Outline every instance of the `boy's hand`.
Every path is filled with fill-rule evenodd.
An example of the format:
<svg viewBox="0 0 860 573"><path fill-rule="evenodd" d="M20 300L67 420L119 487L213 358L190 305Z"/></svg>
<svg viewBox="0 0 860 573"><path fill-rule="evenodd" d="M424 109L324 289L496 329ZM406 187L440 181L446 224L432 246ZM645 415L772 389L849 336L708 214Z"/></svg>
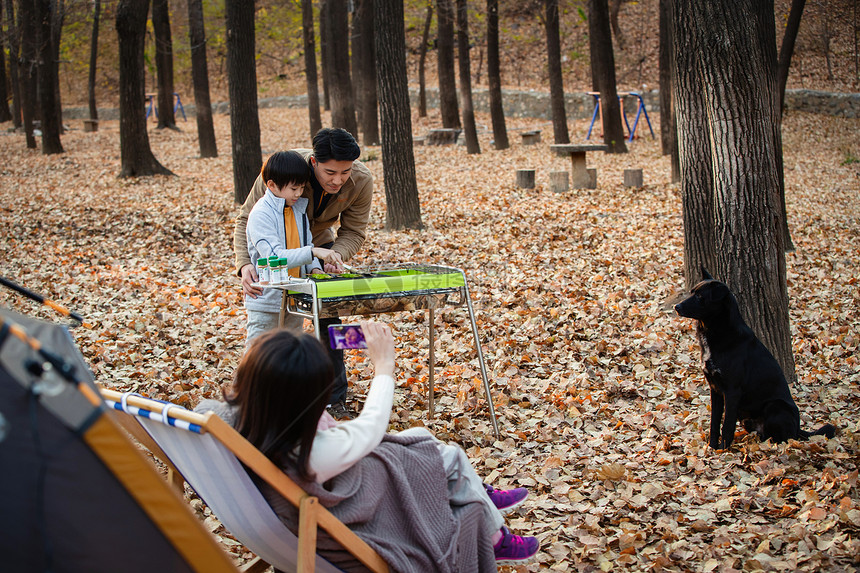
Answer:
<svg viewBox="0 0 860 573"><path fill-rule="evenodd" d="M253 299L262 294L264 290L260 287L255 287L251 285L259 280L256 270L253 264L247 264L240 269L243 293Z"/></svg>
<svg viewBox="0 0 860 573"><path fill-rule="evenodd" d="M312 255L324 261L326 272L331 272L339 274L343 272L343 261L340 254L330 249L316 247L312 249Z"/></svg>
<svg viewBox="0 0 860 573"><path fill-rule="evenodd" d="M394 376L395 362L395 348L393 335L389 326L377 322L361 321L360 323L367 345L367 351L373 365L376 375L385 375Z"/></svg>

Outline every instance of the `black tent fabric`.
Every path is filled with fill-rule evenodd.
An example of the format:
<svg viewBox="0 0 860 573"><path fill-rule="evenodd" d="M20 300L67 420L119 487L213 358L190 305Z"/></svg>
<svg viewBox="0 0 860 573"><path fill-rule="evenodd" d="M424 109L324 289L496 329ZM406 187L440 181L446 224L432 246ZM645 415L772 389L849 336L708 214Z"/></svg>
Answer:
<svg viewBox="0 0 860 573"><path fill-rule="evenodd" d="M42 362L28 345L10 334L0 341L0 503L0 569L18 573L41 572L68 572L235 571L231 563L188 510L108 418L106 406L91 397L98 395L93 378L65 327L31 319L1 308L0 318L23 326L27 333L74 367L77 379L94 392L82 392L75 385L57 379L49 381L54 374L39 377L28 371L28 360ZM168 516L160 522L141 503L142 493L161 501L157 512ZM207 556L195 564L191 543L199 543L196 552ZM142 486L129 489L131 482Z"/></svg>

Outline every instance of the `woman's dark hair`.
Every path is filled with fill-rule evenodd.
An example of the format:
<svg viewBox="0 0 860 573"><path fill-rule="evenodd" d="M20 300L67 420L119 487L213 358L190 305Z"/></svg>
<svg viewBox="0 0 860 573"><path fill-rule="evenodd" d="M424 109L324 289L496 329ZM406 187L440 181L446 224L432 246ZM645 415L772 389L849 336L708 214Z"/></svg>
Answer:
<svg viewBox="0 0 860 573"><path fill-rule="evenodd" d="M330 160L343 161L354 161L358 159L360 155L360 149L354 137L347 131L341 128L323 128L318 131L313 138L313 151L315 159L319 162L325 162Z"/></svg>
<svg viewBox="0 0 860 573"><path fill-rule="evenodd" d="M309 181L311 172L310 166L307 162L300 154L295 151L290 150L277 152L268 157L261 170L262 179L265 184L271 179L279 189L285 185L290 184L303 185Z"/></svg>
<svg viewBox="0 0 860 573"><path fill-rule="evenodd" d="M318 422L328 402L334 378L332 363L322 344L313 336L306 334L296 335L286 330L273 330L254 339L240 362L235 374L232 389L225 397L228 403L238 407L237 431L274 462L282 464L291 463L301 478L309 481L313 479L308 462Z"/></svg>

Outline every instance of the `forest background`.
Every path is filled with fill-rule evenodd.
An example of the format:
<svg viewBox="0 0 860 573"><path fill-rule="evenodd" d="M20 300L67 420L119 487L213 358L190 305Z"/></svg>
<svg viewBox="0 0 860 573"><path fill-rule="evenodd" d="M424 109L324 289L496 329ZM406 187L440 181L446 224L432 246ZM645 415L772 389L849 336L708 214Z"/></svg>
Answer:
<svg viewBox="0 0 860 573"><path fill-rule="evenodd" d="M860 371L857 356L860 322L860 196L860 120L788 112L783 125L788 220L797 251L787 254L792 341L799 376L794 392L806 430L829 422L840 428L836 439L773 445L742 433L730 452L714 452L707 447L709 403L692 326L665 306L683 287L681 200L659 143L642 130L627 154L588 156L599 175L597 190L550 193L546 174L570 164L549 152L549 142L494 151L486 127L480 133L483 154L468 157L461 146L414 147L424 230L387 232L378 147L364 148L362 156L378 183L367 243L354 263L369 267L412 261L462 267L468 276L502 434L494 439L472 337L462 308L436 312L436 419L427 417L427 314L421 311L382 315L397 331L399 372L393 430L424 423L441 438L463 444L481 475L498 486L529 486L533 497L508 520L513 530L541 538L539 561L516 570L851 571L860 567L860 421ZM99 383L191 406L202 398L217 397L231 376L243 347L244 313L232 262L233 204L228 116L214 116L220 157L199 159L193 122L178 121L179 131L148 127L154 154L179 177L115 178L119 171L119 122L103 119L96 133L84 133L80 121L69 121L62 155L46 156L25 148L23 134L5 129L0 137L0 257L3 274L81 313L91 326L72 330ZM787 87L856 93L856 1L808 2ZM259 97L304 93L298 2L257 2ZM502 88L547 91L540 3L502 1ZM618 16L625 46L615 45L619 90L650 89L657 85L657 1L623 2ZM88 2L68 2L60 76L64 106L85 105L89 33ZM584 2L560 1L565 91L591 90ZM308 144L306 110L261 109L263 152ZM109 1L102 18L97 99L100 107L116 107L118 52ZM212 102L227 100L222 3L206 3ZM177 92L192 101L183 1L171 2ZM416 87L417 48L427 4L406 1L409 84ZM188 489L190 503L238 564L252 557ZM472 2L473 86L483 88L482 6ZM370 369L362 353L347 356L354 405L361 405ZM50 320L57 317L4 290L0 304ZM439 126L438 109L413 119L414 136ZM513 173L521 167L537 170L535 189L516 188ZM623 187L622 170L643 168L643 188ZM546 128L546 120L509 117L509 129ZM155 91L152 38L147 42L148 91ZM573 140L582 141L589 121L569 119ZM782 31L789 2L777 1L777 29ZM428 85L434 85L434 51L427 61ZM489 126L489 116L478 113L478 125ZM649 109L657 134L660 117Z"/></svg>

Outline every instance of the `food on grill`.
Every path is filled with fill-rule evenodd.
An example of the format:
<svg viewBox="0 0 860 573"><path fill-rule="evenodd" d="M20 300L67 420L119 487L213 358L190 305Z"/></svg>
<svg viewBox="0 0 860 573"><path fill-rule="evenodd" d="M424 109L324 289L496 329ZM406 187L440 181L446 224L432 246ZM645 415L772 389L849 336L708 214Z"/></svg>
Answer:
<svg viewBox="0 0 860 573"><path fill-rule="evenodd" d="M321 280L330 279L331 275L323 273L313 273L309 275L309 277L315 280Z"/></svg>

